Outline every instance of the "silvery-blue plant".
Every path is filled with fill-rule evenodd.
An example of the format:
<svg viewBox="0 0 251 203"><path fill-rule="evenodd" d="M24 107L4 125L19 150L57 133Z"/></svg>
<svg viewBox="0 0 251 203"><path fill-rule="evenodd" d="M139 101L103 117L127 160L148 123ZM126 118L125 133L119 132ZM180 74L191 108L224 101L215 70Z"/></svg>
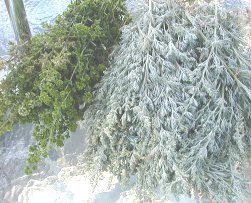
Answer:
<svg viewBox="0 0 251 203"><path fill-rule="evenodd" d="M167 198L173 192L177 197L181 194L192 194L218 202L230 202L241 198L246 186L243 175L243 166L250 152L250 110L251 104L250 79L251 73L249 60L238 24L237 18L215 3L194 2L188 6L184 1L180 2L176 0L149 0L148 4L144 4L133 16L132 22L123 28L123 33L120 45L116 47L111 57L110 67L105 74L97 89L94 102L85 113L83 124L87 129L85 165L89 170L98 176L104 170L116 175L123 185L128 185L132 184L137 188L153 195L158 194Z"/></svg>

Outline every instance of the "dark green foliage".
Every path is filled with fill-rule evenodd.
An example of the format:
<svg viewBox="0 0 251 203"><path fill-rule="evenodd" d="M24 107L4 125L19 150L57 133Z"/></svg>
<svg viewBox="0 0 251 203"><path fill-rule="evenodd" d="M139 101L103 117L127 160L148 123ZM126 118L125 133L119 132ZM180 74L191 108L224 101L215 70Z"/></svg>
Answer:
<svg viewBox="0 0 251 203"><path fill-rule="evenodd" d="M94 86L100 78L108 63L108 56L111 51L112 46L117 42L120 36L120 27L127 22L128 17L123 0L84 0L82 1L77 1L69 5L67 11L57 18L54 25L45 25L45 32L36 36L32 37L31 41L19 47L13 46L10 51L11 59L5 63L9 72L5 79L0 82L0 135L12 129L15 124L22 123L33 123L35 127L33 134L36 142L35 145L30 147L30 151L27 163L26 173L30 173L36 169L37 165L43 157L47 157L49 149L56 146L60 147L64 145L64 140L69 137L69 133L76 130L77 122L82 116L85 108L79 108L89 104L92 100L92 93Z"/></svg>

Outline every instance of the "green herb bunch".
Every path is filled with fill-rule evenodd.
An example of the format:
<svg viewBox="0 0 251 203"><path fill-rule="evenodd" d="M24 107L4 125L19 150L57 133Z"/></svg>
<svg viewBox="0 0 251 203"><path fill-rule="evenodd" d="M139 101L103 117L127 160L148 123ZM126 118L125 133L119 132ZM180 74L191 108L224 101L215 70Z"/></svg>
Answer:
<svg viewBox="0 0 251 203"><path fill-rule="evenodd" d="M87 143L85 157L85 168L94 173L94 178L99 178L100 172L108 171L117 176L123 185L127 186L131 184L137 188L151 195L159 195L166 198L171 194L179 195L186 194L208 199L218 202L231 202L241 198L246 186L243 174L243 167L250 152L251 80L250 59L246 53L245 44L242 40L242 35L235 16L214 3L194 2L187 7L175 0L149 0L149 5L142 5L140 10L134 15L131 23L123 28L122 40L111 60L111 65L99 84L95 96L94 102L85 113L84 117L83 126L87 126Z"/></svg>
<svg viewBox="0 0 251 203"><path fill-rule="evenodd" d="M110 54L112 46L116 44L120 37L121 32L120 29L128 20L128 15L123 0L84 0L71 3L66 11L56 19L53 25L45 25L45 32L32 37L30 41L18 46L12 46L10 53L11 58L6 63L8 74L0 83L0 135L11 130L15 124L24 123L32 123L36 126L33 133L36 143L30 147L27 163L26 173L30 173L37 168L37 165L43 157L47 157L50 149L56 146L60 147L64 145L64 140L69 137L69 133L77 128L77 122L82 116L86 106L91 102L93 97L92 92L95 84L99 81L102 74L108 64L108 55Z"/></svg>

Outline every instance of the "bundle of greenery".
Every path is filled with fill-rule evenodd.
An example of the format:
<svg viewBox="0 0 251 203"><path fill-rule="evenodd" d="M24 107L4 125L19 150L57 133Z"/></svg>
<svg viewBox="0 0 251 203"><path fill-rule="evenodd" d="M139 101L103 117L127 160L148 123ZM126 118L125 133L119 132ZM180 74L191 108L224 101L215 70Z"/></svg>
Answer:
<svg viewBox="0 0 251 203"><path fill-rule="evenodd" d="M82 0L71 3L66 11L56 19L54 25L45 25L45 31L41 34L34 36L30 41L23 45L13 46L10 52L10 58L3 67L7 67L8 74L0 83L0 135L12 129L15 124L22 123L31 123L35 125L33 135L37 144L30 147L30 151L27 163L26 173L30 173L35 169L42 158L48 156L48 152L52 147L59 146L63 146L65 139L69 137L70 131L75 131L77 124L76 122L82 117L85 109L80 107L89 104L92 100L92 91L95 84L99 81L102 74L108 64L108 55L110 54L112 46L118 42L121 33L120 28L128 21L128 14L123 0Z"/></svg>
<svg viewBox="0 0 251 203"><path fill-rule="evenodd" d="M241 33L235 16L214 3L194 3L188 6L176 0L149 0L149 5L144 4L133 17L132 22L123 28L122 40L120 44L111 56L111 63L110 67L97 87L94 102L85 113L83 124L88 129L86 142L87 148L85 154L85 168L98 177L104 170L116 175L124 186L133 185L141 191L166 198L173 192L177 197L181 194L196 195L219 202L229 202L241 198L246 186L243 174L243 166L245 161L250 153L250 134L251 98L250 85L251 79L250 62L245 51Z"/></svg>

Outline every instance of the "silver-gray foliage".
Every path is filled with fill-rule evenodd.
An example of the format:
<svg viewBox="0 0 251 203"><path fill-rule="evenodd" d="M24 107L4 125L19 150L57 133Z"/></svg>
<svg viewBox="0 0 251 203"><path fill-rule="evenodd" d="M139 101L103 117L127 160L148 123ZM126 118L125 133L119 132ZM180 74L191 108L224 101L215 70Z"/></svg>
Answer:
<svg viewBox="0 0 251 203"><path fill-rule="evenodd" d="M156 0L142 6L138 13L134 15L131 23L124 28L121 42L111 57L111 65L97 88L95 103L86 112L83 123L87 128L87 147L85 155L85 163L94 174L99 174L103 171L109 171L118 177L121 182L128 185L130 182L140 189L155 194L157 190L161 195L168 196L171 192L177 195L195 193L201 196L212 199L218 202L229 202L239 199L245 188L245 182L243 178L243 164L250 152L250 131L251 99L250 80L251 76L250 65L236 18L217 4L209 3L200 3L186 8L182 6L176 0Z"/></svg>

